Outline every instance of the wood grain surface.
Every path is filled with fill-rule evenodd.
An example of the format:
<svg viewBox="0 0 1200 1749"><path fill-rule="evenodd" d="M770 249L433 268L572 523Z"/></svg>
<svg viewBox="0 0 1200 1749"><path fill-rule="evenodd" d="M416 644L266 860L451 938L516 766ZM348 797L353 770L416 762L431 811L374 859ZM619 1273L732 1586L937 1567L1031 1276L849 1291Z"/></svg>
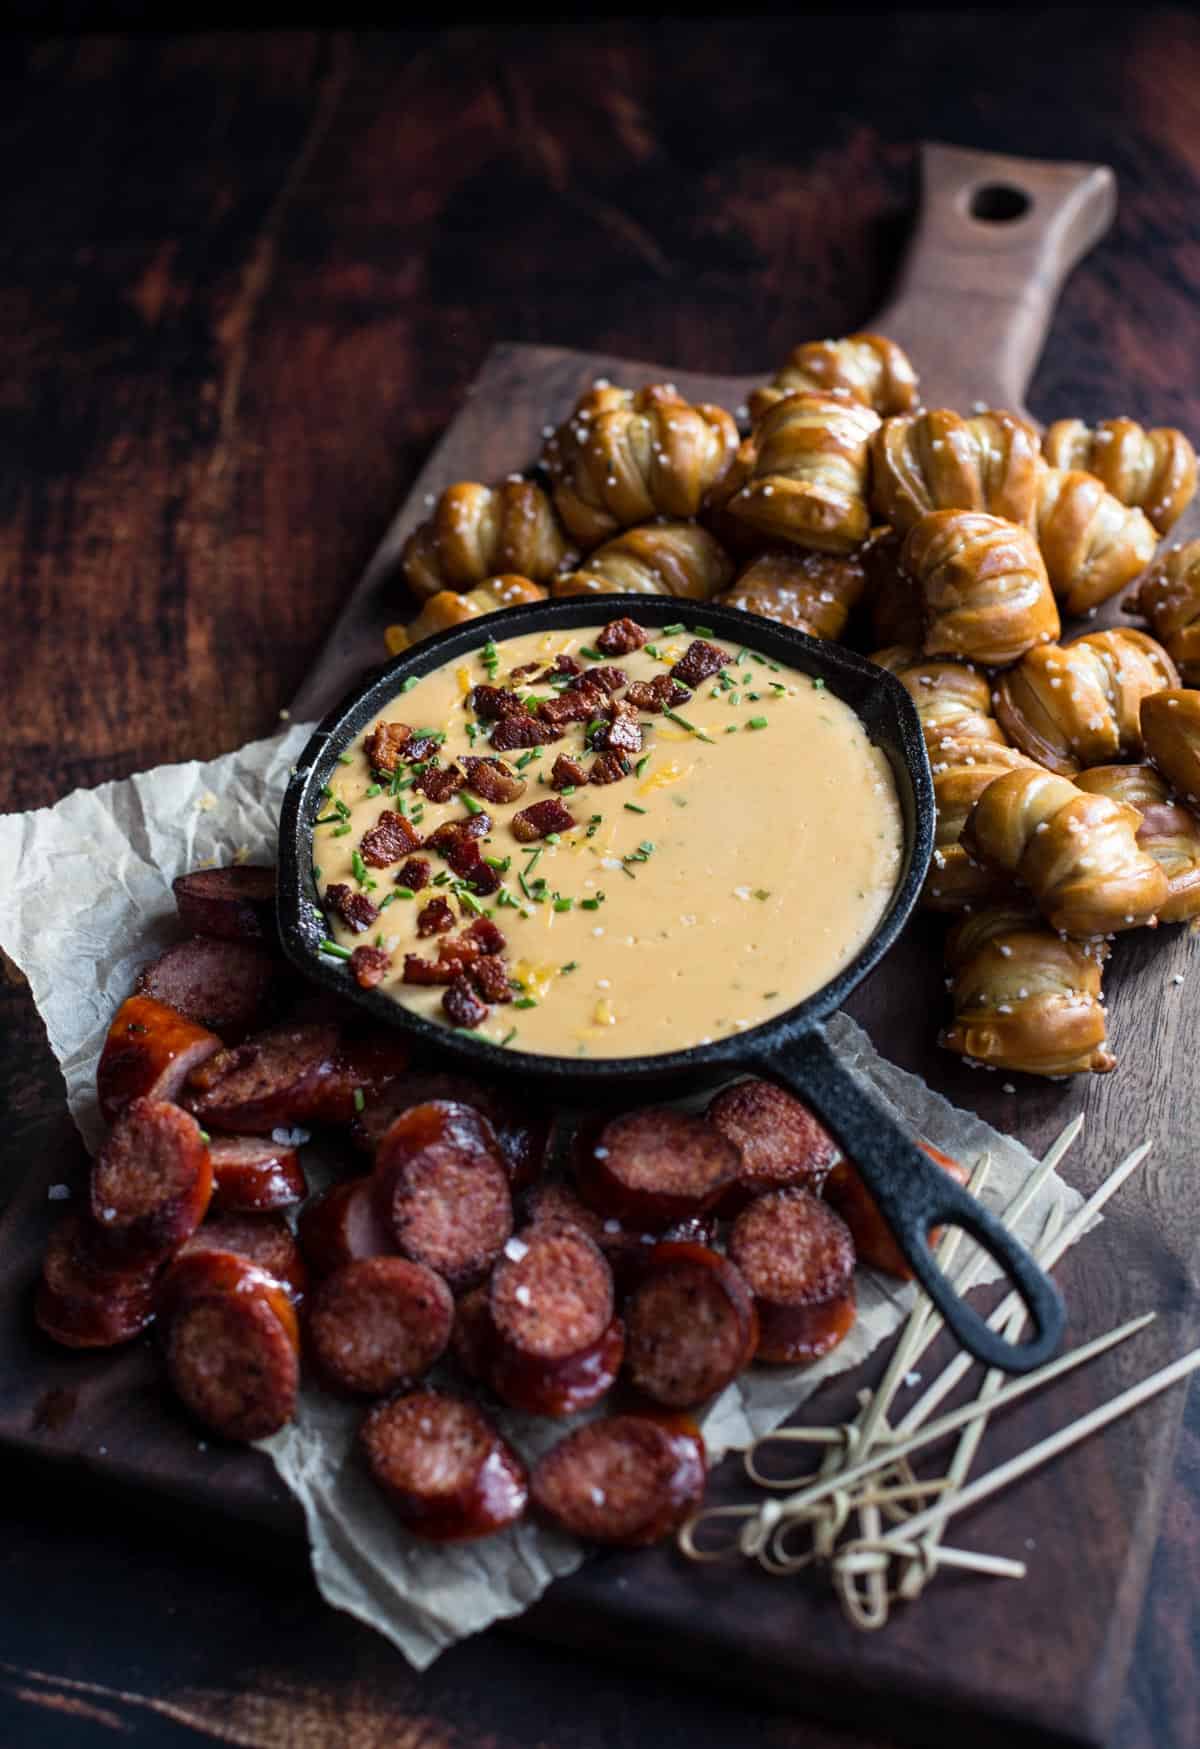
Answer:
<svg viewBox="0 0 1200 1749"><path fill-rule="evenodd" d="M1035 414L1128 412L1200 427L1195 278L1200 33L1185 13L1047 14L1023 21L1020 81L995 18L707 24L685 39L666 27L586 24L554 34L469 32L377 38L36 42L8 78L3 174L10 256L0 314L8 343L0 533L11 616L0 654L11 733L3 803L22 807L168 757L206 756L268 729L289 698L435 436L494 339L506 337L746 374L805 336L846 329L883 301L914 206L914 142L935 104L942 135L977 146L1116 163L1122 195L1115 233L1074 275L1029 399ZM163 1520L136 1493L121 1505L10 1465L0 1560L0 1721L6 1740L72 1744L141 1733L149 1740L272 1742L827 1744L851 1740L804 1721L805 1693L776 1710L491 1635L456 1651L418 1680L374 1637L321 1609L285 1559L217 1545L182 1507ZM1196 1433L1187 1439L1115 1741L1175 1747L1200 1737L1195 1671ZM40 1158L69 1146L57 1076L23 991L4 995L5 1192ZM1119 1049L1170 1051L1178 1024L1158 959L1138 946L1122 956L1114 1021ZM1175 1207L1195 1111L1114 1098L1095 1157L1139 1127L1162 1136L1147 1195ZM1056 1612L1021 1629L1050 1666L1067 1599L1086 1639L1089 1561L1055 1549ZM1180 1299L1194 1232L1181 1222L1168 1268L1142 1263L1145 1291ZM1156 1457L1134 1432L1097 1450L1116 1511L1122 1473ZM1123 1024L1137 985L1162 1018L1153 1044ZM1031 1135L1047 1121L1038 1096L1011 1115L991 1090L996 1115ZM953 1664L953 1631L928 1642L932 1672ZM1102 1283L1086 1313L1108 1315ZM1150 1255L1134 1230L1126 1256Z"/></svg>

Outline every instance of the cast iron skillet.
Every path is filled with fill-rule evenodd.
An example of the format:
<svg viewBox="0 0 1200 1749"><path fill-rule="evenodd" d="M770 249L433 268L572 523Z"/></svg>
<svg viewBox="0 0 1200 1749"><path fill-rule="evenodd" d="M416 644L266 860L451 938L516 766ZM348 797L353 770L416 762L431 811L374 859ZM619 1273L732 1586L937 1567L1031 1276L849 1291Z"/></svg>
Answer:
<svg viewBox="0 0 1200 1749"><path fill-rule="evenodd" d="M935 813L930 771L916 710L896 678L848 651L741 612L661 597L605 595L552 600L487 616L422 642L354 691L322 721L301 755L284 798L280 827L278 905L283 950L299 971L452 1060L457 1067L512 1084L515 1077L538 1083L543 1094L569 1104L660 1096L718 1082L733 1071L751 1071L785 1086L814 1107L862 1174L912 1268L956 1338L979 1360L1012 1372L1029 1371L1051 1357L1062 1337L1066 1313L1056 1288L1000 1222L916 1147L830 1049L822 1024L891 947L915 905L932 851ZM818 678L855 711L892 766L904 815L905 849L902 875L886 914L858 956L831 982L775 1019L724 1040L639 1060L556 1057L499 1047L421 1017L377 991L359 989L344 961L322 954L318 944L328 932L312 878L312 827L338 756L394 696L401 682L477 651L487 639L594 624L625 614L648 626L697 621L733 642ZM1035 1330L1019 1346L1001 1339L952 1287L933 1259L926 1235L945 1223L960 1226L994 1256L1022 1295Z"/></svg>

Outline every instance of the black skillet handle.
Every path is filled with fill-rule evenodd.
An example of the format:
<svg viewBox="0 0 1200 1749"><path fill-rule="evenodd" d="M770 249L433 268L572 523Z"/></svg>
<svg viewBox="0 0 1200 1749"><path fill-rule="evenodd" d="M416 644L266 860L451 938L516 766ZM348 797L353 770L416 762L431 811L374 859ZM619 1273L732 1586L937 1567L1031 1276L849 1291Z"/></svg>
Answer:
<svg viewBox="0 0 1200 1749"><path fill-rule="evenodd" d="M1061 1344L1066 1319L1065 1308L1057 1288L1013 1234L987 1209L921 1151L855 1077L839 1061L821 1027L813 1027L755 1065L766 1077L781 1083L814 1108L857 1167L917 1277L946 1324L963 1347L983 1363L1013 1373L1027 1373L1049 1360ZM1035 1333L1019 1345L1002 1339L958 1293L934 1260L928 1240L929 1231L946 1224L961 1227L991 1255L1023 1299Z"/></svg>

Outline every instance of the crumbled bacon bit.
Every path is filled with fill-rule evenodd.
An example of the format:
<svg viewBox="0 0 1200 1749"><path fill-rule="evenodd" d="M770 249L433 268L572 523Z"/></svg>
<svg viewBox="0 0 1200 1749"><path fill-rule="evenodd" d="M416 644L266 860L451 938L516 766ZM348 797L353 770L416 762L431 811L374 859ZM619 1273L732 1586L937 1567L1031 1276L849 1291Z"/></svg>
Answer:
<svg viewBox="0 0 1200 1749"><path fill-rule="evenodd" d="M515 682L521 682L529 679L542 669L542 661L536 660L519 666L510 671L509 678Z"/></svg>
<svg viewBox="0 0 1200 1749"><path fill-rule="evenodd" d="M669 674L656 675L650 682L642 681L633 682L626 688L625 699L638 710L656 713L675 707L687 701L691 695L688 689Z"/></svg>
<svg viewBox="0 0 1200 1749"><path fill-rule="evenodd" d="M395 877L396 884L405 887L414 892L418 892L428 885L430 878L431 866L428 860L422 857L411 857L404 864Z"/></svg>
<svg viewBox="0 0 1200 1749"><path fill-rule="evenodd" d="M380 868L389 866L417 848L421 838L409 821L397 812L387 809L380 814L377 824L364 833L359 847L363 860L369 866Z"/></svg>
<svg viewBox="0 0 1200 1749"><path fill-rule="evenodd" d="M490 832L492 823L489 815L485 811L460 819L446 821L425 839L424 848L431 849L448 858L464 842L483 838Z"/></svg>
<svg viewBox="0 0 1200 1749"><path fill-rule="evenodd" d="M513 995L504 961L498 957L486 955L473 962L466 975L481 997L491 1003L504 1003L511 1002Z"/></svg>
<svg viewBox="0 0 1200 1749"><path fill-rule="evenodd" d="M412 738L413 732L410 726L398 722L380 724L364 739L364 751L372 767L376 770L388 774L393 773L406 756L405 751Z"/></svg>
<svg viewBox="0 0 1200 1749"><path fill-rule="evenodd" d="M556 757L550 776L550 785L558 790L585 785L588 780L587 770L581 762L566 754L561 754Z"/></svg>
<svg viewBox="0 0 1200 1749"><path fill-rule="evenodd" d="M595 647L607 655L619 656L631 653L641 648L648 641L648 633L630 618L624 617L610 622L603 628L595 640Z"/></svg>
<svg viewBox="0 0 1200 1749"><path fill-rule="evenodd" d="M614 694L627 684L627 675L620 667L599 665L588 669L584 677L585 682L601 686L608 695Z"/></svg>
<svg viewBox="0 0 1200 1749"><path fill-rule="evenodd" d="M559 653L552 664L535 677L535 684L546 683L565 676L577 677L584 671L582 665L567 653ZM533 663L532 667L536 669L538 665Z"/></svg>
<svg viewBox="0 0 1200 1749"><path fill-rule="evenodd" d="M641 726L637 720L636 706L624 700L611 703L606 711L607 725L602 729L597 731L591 744L598 749L629 755L641 753L643 742Z"/></svg>
<svg viewBox="0 0 1200 1749"><path fill-rule="evenodd" d="M491 745L496 751L503 752L546 745L561 738L562 730L555 720L532 716L523 706L519 709L501 717L491 735ZM546 703L559 703L558 699Z"/></svg>
<svg viewBox="0 0 1200 1749"><path fill-rule="evenodd" d="M693 688L731 662L730 656L706 640L698 639L691 643L681 659L670 671L671 676L688 687Z"/></svg>
<svg viewBox="0 0 1200 1749"><path fill-rule="evenodd" d="M482 949L474 942L467 939L464 934L452 939L444 939L438 942L438 962L447 972L446 982L452 976L465 971L475 963L482 955Z"/></svg>
<svg viewBox="0 0 1200 1749"><path fill-rule="evenodd" d="M480 953L489 956L502 954L507 946L507 940L503 932L495 922L488 918L478 918L463 931L463 939L478 947Z"/></svg>
<svg viewBox="0 0 1200 1749"><path fill-rule="evenodd" d="M629 774L631 767L628 760L618 752L608 751L599 754L593 761L589 774L589 783L597 785L606 785L620 780Z"/></svg>
<svg viewBox="0 0 1200 1749"><path fill-rule="evenodd" d="M505 803L517 800L526 790L526 780L514 772L502 761L493 757L466 757L461 760L467 774L467 786L484 800L494 803Z"/></svg>
<svg viewBox="0 0 1200 1749"><path fill-rule="evenodd" d="M592 675L588 674L578 683L571 683L556 697L542 701L538 708L538 718L560 730L572 723L586 721L602 713L608 701L608 693L604 687L590 684Z"/></svg>
<svg viewBox="0 0 1200 1749"><path fill-rule="evenodd" d="M466 782L465 772L456 764L452 763L446 767L430 766L416 778L414 787L434 803L443 803L450 800Z"/></svg>
<svg viewBox="0 0 1200 1749"><path fill-rule="evenodd" d="M479 717L486 721L498 720L510 714L523 713L527 714L524 703L514 691L508 688L500 688L482 683L475 686L468 695L467 702Z"/></svg>
<svg viewBox="0 0 1200 1749"><path fill-rule="evenodd" d="M575 821L569 810L556 796L536 803L514 815L510 823L514 837L520 842L527 843L551 834L569 830L574 827Z"/></svg>
<svg viewBox="0 0 1200 1749"><path fill-rule="evenodd" d="M350 968L359 986L364 989L373 988L381 982L391 965L391 955L383 949L364 945L355 948L351 953Z"/></svg>
<svg viewBox="0 0 1200 1749"><path fill-rule="evenodd" d="M487 1005L478 997L465 976L459 976L451 984L442 997L442 1008L451 1022L458 1027L473 1028L479 1025L489 1012Z"/></svg>
<svg viewBox="0 0 1200 1749"><path fill-rule="evenodd" d="M337 912L348 927L360 933L371 927L378 918L380 912L364 893L354 892L346 884L334 884L327 889L326 902Z"/></svg>
<svg viewBox="0 0 1200 1749"><path fill-rule="evenodd" d="M421 939L437 934L443 934L453 929L455 922L454 914L447 900L441 896L433 898L421 908L417 917L417 934Z"/></svg>
<svg viewBox="0 0 1200 1749"><path fill-rule="evenodd" d="M450 982L454 976L458 975L458 967L435 962L425 959L419 955L408 953L405 957L402 981L406 984L423 986L440 985Z"/></svg>

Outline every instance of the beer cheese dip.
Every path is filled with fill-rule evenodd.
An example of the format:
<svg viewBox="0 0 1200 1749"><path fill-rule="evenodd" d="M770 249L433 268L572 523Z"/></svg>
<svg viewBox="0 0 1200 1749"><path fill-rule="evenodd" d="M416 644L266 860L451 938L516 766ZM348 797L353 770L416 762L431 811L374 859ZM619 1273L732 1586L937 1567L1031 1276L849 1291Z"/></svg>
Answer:
<svg viewBox="0 0 1200 1749"><path fill-rule="evenodd" d="M877 926L900 875L903 821L890 767L853 712L819 681L690 625L644 630L625 620L567 632L538 632L492 644L405 685L335 766L313 834L314 877L329 921L324 951L351 959L351 974L426 1017L518 1049L564 1056L642 1057L717 1040L768 1020L826 984L856 955Z"/></svg>

